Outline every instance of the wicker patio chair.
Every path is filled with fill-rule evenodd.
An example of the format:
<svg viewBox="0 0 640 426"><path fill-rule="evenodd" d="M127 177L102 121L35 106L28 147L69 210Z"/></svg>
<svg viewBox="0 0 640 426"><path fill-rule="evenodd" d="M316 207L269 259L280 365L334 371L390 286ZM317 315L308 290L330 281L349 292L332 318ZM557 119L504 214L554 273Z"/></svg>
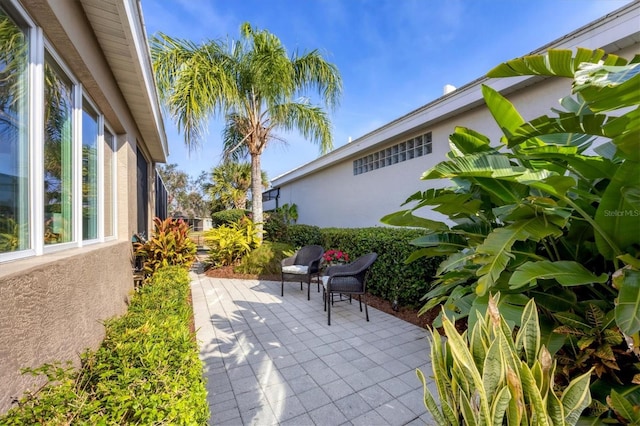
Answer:
<svg viewBox="0 0 640 426"><path fill-rule="evenodd" d="M323 296L324 302L324 309L327 311L328 325L331 325L331 306L333 302L333 294L349 295L350 302L352 295L357 295L359 300L360 310L362 313L362 296L364 296L365 312L366 320L369 321L366 299L366 280L371 267L377 258L377 253L372 252L360 257L350 264L330 266L325 272L325 274L322 278L324 290Z"/></svg>
<svg viewBox="0 0 640 426"><path fill-rule="evenodd" d="M281 286L281 296L284 296L284 281L300 281L301 290L303 290L303 282L306 281L308 285L308 300L310 300L310 284L313 276L318 277L318 293L320 290L319 283L320 267L324 251L323 247L316 245L309 245L301 248L292 256L282 260L281 265L281 273L282 277Z"/></svg>

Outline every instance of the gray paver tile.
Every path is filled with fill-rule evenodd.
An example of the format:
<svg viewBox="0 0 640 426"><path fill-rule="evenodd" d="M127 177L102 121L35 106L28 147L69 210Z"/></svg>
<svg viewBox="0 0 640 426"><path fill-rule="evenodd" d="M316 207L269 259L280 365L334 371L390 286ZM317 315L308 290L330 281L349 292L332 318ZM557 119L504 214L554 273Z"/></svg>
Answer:
<svg viewBox="0 0 640 426"><path fill-rule="evenodd" d="M404 425L414 420L417 417L412 411L397 400L393 400L375 409L375 411L383 417L387 421L389 425Z"/></svg>
<svg viewBox="0 0 640 426"><path fill-rule="evenodd" d="M337 406L333 404L328 404L323 406L309 412L310 417L313 419L315 425L320 426L333 426L342 424L348 420Z"/></svg>
<svg viewBox="0 0 640 426"><path fill-rule="evenodd" d="M322 387L326 394L334 401L342 398L346 396L354 393L353 387L352 389L347 382L340 378L336 380L329 383L323 385Z"/></svg>
<svg viewBox="0 0 640 426"><path fill-rule="evenodd" d="M294 418L306 413L306 410L300 400L297 396L290 396L287 398L271 403L271 407L277 419L281 424L286 421Z"/></svg>
<svg viewBox="0 0 640 426"><path fill-rule="evenodd" d="M226 421L230 421L231 419L240 418L240 413L237 407L233 407L222 411L212 409L211 418L214 424L222 423Z"/></svg>
<svg viewBox="0 0 640 426"><path fill-rule="evenodd" d="M370 406L362 397L355 393L353 393L335 401L335 405L338 406L347 419L350 420L359 416L371 410Z"/></svg>
<svg viewBox="0 0 640 426"><path fill-rule="evenodd" d="M300 394L311 389L318 387L317 383L307 374L305 372L305 375L296 377L287 381L293 390L296 395Z"/></svg>
<svg viewBox="0 0 640 426"><path fill-rule="evenodd" d="M370 411L363 414L350 421L355 426L388 426L388 421L383 418L380 414L375 411Z"/></svg>
<svg viewBox="0 0 640 426"><path fill-rule="evenodd" d="M313 410L329 403L330 399L324 391L319 387L315 387L297 395L307 411L309 412Z"/></svg>
<svg viewBox="0 0 640 426"><path fill-rule="evenodd" d="M306 300L306 291L298 291L295 285L287 286L285 298L280 298L280 283L255 280L238 280L216 279L194 275L192 286L195 317L204 376L207 380L208 397L212 412L211 425L293 425L298 426L333 425L381 425L430 424L431 417L423 406L421 385L415 375L415 367L421 367L427 376L431 371L425 330L370 308L371 322L366 322L356 303L338 302L332 310L332 326L327 326L321 296L313 290L311 302Z"/></svg>
<svg viewBox="0 0 640 426"><path fill-rule="evenodd" d="M416 390L408 393L397 398L396 399L412 411L412 412L418 416L425 414L427 410L424 404L423 394L422 390Z"/></svg>
<svg viewBox="0 0 640 426"><path fill-rule="evenodd" d="M281 422L280 425L283 426L314 426L314 422L308 414L304 413L304 414L295 417Z"/></svg>
<svg viewBox="0 0 640 426"><path fill-rule="evenodd" d="M397 377L393 377L386 380L380 383L379 382L380 386L393 396L397 398L398 397L416 388L410 386L406 383Z"/></svg>
<svg viewBox="0 0 640 426"><path fill-rule="evenodd" d="M386 392L380 385L377 384L361 390L357 393L373 408L376 408L392 400L393 396L387 392Z"/></svg>

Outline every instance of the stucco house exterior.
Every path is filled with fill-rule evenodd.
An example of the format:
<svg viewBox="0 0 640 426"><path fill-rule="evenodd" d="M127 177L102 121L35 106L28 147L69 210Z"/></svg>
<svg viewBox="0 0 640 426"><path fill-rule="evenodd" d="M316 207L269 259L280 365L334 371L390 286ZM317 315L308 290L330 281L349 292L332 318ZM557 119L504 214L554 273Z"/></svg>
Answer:
<svg viewBox="0 0 640 426"><path fill-rule="evenodd" d="M19 374L22 367L36 367L48 362L72 360L78 362L78 355L88 348L97 348L104 336L103 320L126 312L128 299L133 289L131 236L138 231L149 232L151 220L163 203L157 202L155 164L166 161L168 147L154 81L148 45L139 0L0 0L0 244L0 413L10 408L12 400L33 384L33 378Z"/></svg>
<svg viewBox="0 0 640 426"><path fill-rule="evenodd" d="M286 203L298 205L298 223L329 227L356 227L379 226L382 216L401 210L401 205L411 194L428 189L434 182L420 180L420 175L443 160L449 149L448 138L456 126L468 127L490 137L493 145L498 145L501 132L484 104L481 93L481 85L487 85L497 90L509 99L526 120L550 113L550 107L558 107L558 99L570 94L570 80L529 77L490 79L482 77L452 91L429 103L308 163L271 180L272 188L264 194L264 210L268 211ZM532 52L541 53L553 48L574 49L580 47L594 49L599 48L629 59L640 52L640 2L633 2ZM445 219L436 212L421 210L420 215L440 220ZM436 182L444 186L448 182Z"/></svg>

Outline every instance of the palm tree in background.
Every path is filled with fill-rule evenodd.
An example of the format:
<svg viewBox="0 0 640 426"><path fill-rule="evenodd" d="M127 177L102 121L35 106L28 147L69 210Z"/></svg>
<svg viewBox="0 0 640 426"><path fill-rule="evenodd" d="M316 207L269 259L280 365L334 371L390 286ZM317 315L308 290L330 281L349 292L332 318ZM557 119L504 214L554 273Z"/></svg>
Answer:
<svg viewBox="0 0 640 426"><path fill-rule="evenodd" d="M214 167L211 173L211 183L208 189L212 200L219 199L225 209L246 209L248 194L251 188L251 163L246 163L226 162L218 166ZM268 178L266 173L262 170L261 175L261 186L266 187L268 184Z"/></svg>
<svg viewBox="0 0 640 426"><path fill-rule="evenodd" d="M243 23L240 30L240 40L210 41L197 45L187 40L174 39L162 33L151 38L150 44L152 60L160 97L180 131L184 132L185 143L190 150L200 143L210 116L224 115L223 142L225 157L236 160L248 156L251 160L251 185L253 218L257 225L260 241L262 237L263 212L262 208L261 155L272 140L283 140L275 134L276 129L287 132L296 131L320 146L321 154L333 149L330 120L323 108L302 95L315 90L320 103L331 109L337 106L342 89L341 77L336 66L326 61L317 50L289 56L278 38L267 31L254 28L248 23Z"/></svg>

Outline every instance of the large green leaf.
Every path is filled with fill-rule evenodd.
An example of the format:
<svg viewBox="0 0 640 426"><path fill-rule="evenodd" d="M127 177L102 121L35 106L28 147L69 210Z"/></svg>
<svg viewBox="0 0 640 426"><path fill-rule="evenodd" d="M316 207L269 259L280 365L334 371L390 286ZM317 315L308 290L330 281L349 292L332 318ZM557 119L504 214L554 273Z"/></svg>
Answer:
<svg viewBox="0 0 640 426"><path fill-rule="evenodd" d="M516 146L529 139L545 135L558 134L569 135L578 134L582 135L578 140L583 140L585 135L614 138L617 134L611 135L607 134L605 124L609 118L605 114L583 115L577 115L565 112L556 117L540 116L514 129L513 136L509 137L508 144L509 147ZM570 145L573 141L575 136L566 136L566 140L565 144Z"/></svg>
<svg viewBox="0 0 640 426"><path fill-rule="evenodd" d="M573 51L565 49L554 49L550 50L544 55L529 55L519 58L513 59L505 63L499 65L488 72L487 76L492 78L503 77L511 77L529 75L538 75L568 77L571 78L581 62L586 61L597 61L604 55L604 51L600 50L596 50L592 51L584 48L579 48L576 54L575 61L572 57Z"/></svg>
<svg viewBox="0 0 640 426"><path fill-rule="evenodd" d="M624 397L614 390L612 390L610 396L609 402L612 407L616 412L631 424L640 424L640 412L634 409L633 405Z"/></svg>
<svg viewBox="0 0 640 426"><path fill-rule="evenodd" d="M622 332L628 335L634 335L640 331L640 271L629 269L622 269L620 275L616 276L614 283L619 288L619 293L615 309L615 315L616 323Z"/></svg>
<svg viewBox="0 0 640 426"><path fill-rule="evenodd" d="M561 400L565 413L565 420L567 425L575 425L577 422L582 412L591 402L591 397L589 387L590 382L591 370L578 377L572 380L565 390L563 392Z"/></svg>
<svg viewBox="0 0 640 426"><path fill-rule="evenodd" d="M510 102L497 91L490 87L482 84L482 92L485 102L496 122L500 127L507 138L511 137L519 127L526 123L525 121L515 108L511 102Z"/></svg>
<svg viewBox="0 0 640 426"><path fill-rule="evenodd" d="M486 136L469 128L461 127L456 127L453 134L449 135L449 140L452 145L459 150L460 153L464 155L488 151L495 152L495 149L490 146L490 139Z"/></svg>
<svg viewBox="0 0 640 426"><path fill-rule="evenodd" d="M528 262L518 267L509 280L509 287L512 289L520 288L526 285L535 286L538 279L552 279L564 286L572 286L596 283L605 283L608 279L608 275L604 273L598 276L595 275L578 262L568 261L559 261L553 262L545 260L545 261Z"/></svg>
<svg viewBox="0 0 640 426"><path fill-rule="evenodd" d="M631 64L619 66L610 66L603 64L583 63L575 74L575 78L573 86L573 91L580 94L589 104L590 109L595 112L612 110L640 104L640 68L640 64Z"/></svg>
<svg viewBox="0 0 640 426"><path fill-rule="evenodd" d="M485 255L477 261L482 264L476 275L480 276L476 290L477 295L484 295L496 282L501 273L506 269L508 262L515 256L511 252L511 248L516 241L523 241L527 240L538 241L548 236L553 236L558 237L562 235L562 231L543 217L533 217L515 222L505 227L495 229L475 251L480 255Z"/></svg>
<svg viewBox="0 0 640 426"><path fill-rule="evenodd" d="M396 226L418 227L427 229L433 231L445 231L449 229L447 225L442 222L432 220L413 215L411 210L405 210L397 212L384 216L381 220L381 222L389 225Z"/></svg>
<svg viewBox="0 0 640 426"><path fill-rule="evenodd" d="M613 178L605 190L595 216L595 220L600 231L596 236L596 242L599 252L608 259L612 259L622 254L629 247L638 243L640 234L640 211L634 208L634 195L640 191L640 163L627 161L621 164ZM627 200L625 196L631 195L631 199Z"/></svg>

